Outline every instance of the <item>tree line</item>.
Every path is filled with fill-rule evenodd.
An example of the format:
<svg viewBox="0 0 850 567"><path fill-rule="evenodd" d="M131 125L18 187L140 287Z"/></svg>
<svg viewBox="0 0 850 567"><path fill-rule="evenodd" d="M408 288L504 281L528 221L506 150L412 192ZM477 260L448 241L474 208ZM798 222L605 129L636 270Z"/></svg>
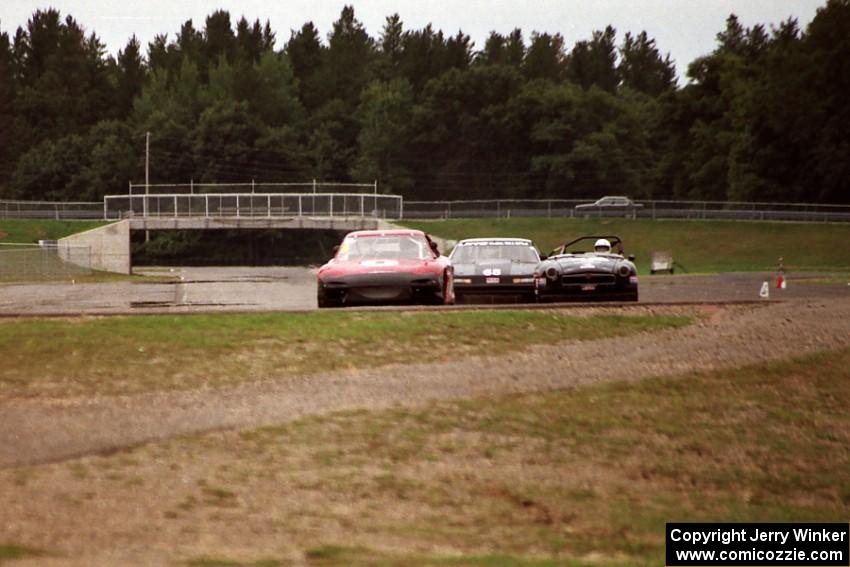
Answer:
<svg viewBox="0 0 850 567"><path fill-rule="evenodd" d="M850 0L828 0L804 31L793 18L771 27L744 27L733 14L718 34L714 50L687 65L685 86L678 86L674 64L645 32L625 34L620 41L610 26L569 47L560 34L514 31L506 35L492 32L479 50L464 32L447 35L431 26L406 30L398 14L389 16L378 37L369 36L352 7L345 7L325 38L312 23L305 23L282 46L268 22L237 20L221 9L208 16L200 29L187 20L173 38L160 34L144 48L134 36L116 56L108 55L102 42L72 17L51 9L38 11L14 34L0 30L0 198L92 201L127 190L128 181L144 180L144 132L151 132L151 182L378 181L381 190L420 199L525 198L586 198L621 193L637 198L831 202L850 202L850 83Z"/></svg>

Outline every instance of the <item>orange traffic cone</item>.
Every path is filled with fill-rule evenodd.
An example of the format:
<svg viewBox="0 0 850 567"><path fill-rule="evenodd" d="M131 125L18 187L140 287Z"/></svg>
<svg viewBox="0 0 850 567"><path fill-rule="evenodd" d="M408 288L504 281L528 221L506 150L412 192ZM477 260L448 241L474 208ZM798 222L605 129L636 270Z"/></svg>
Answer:
<svg viewBox="0 0 850 567"><path fill-rule="evenodd" d="M777 275L776 282L776 286L775 284L776 289L785 289L785 282L784 275L780 273L780 274Z"/></svg>

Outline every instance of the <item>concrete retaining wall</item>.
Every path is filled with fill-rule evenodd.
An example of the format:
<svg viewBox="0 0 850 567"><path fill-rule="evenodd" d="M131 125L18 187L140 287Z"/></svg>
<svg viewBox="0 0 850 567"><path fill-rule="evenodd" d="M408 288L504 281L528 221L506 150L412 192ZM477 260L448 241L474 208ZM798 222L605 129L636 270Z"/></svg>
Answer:
<svg viewBox="0 0 850 567"><path fill-rule="evenodd" d="M125 220L63 238L59 242L65 244L82 245L89 246L91 253L91 269L126 274L131 274L130 221Z"/></svg>

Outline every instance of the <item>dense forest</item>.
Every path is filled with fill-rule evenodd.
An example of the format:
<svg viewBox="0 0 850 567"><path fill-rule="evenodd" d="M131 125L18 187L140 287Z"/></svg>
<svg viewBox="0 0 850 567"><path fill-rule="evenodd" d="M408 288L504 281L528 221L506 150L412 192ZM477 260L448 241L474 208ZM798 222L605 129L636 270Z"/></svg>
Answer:
<svg viewBox="0 0 850 567"><path fill-rule="evenodd" d="M560 34L493 33L478 47L462 31L450 36L432 28L406 29L398 15L390 15L377 38L370 36L348 6L325 37L311 22L292 32L285 45L267 23L233 20L227 11L212 12L200 28L187 20L173 39L161 34L145 47L134 37L113 57L100 40L72 17L51 9L35 12L26 25L12 33L0 27L0 199L99 200L103 194L126 193L128 181L143 182L145 132L151 132L151 182L378 181L380 190L419 199L589 197L620 193L636 197L850 203L850 0L828 0L804 31L792 18L774 26L745 28L733 14L719 32L714 50L689 64L683 86L677 85L675 65L648 34L602 29L569 47Z"/></svg>

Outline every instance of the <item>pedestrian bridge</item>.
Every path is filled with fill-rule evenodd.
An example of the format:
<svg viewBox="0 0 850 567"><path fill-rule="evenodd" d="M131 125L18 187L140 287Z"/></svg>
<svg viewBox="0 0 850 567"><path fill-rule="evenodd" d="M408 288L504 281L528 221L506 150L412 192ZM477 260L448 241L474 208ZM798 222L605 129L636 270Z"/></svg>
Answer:
<svg viewBox="0 0 850 567"><path fill-rule="evenodd" d="M104 197L103 219L117 221L109 225L61 239L63 243L89 246L91 253L91 268L101 270L131 274L132 266L130 239L131 231L194 230L334 230L342 232L357 230L372 230L389 226L388 222L402 218L403 200L401 196L358 193L253 193L189 193L112 195Z"/></svg>
<svg viewBox="0 0 850 567"><path fill-rule="evenodd" d="M112 195L104 197L104 218L117 220L128 219L149 221L159 225L163 219L178 219L184 222L188 219L227 219L231 222L241 222L247 219L284 219L288 221L295 219L378 219L397 220L403 216L403 200L401 196L358 193L252 193L184 193L129 195ZM210 222L211 227L218 226L219 222ZM188 222L187 227L192 228L193 223Z"/></svg>

